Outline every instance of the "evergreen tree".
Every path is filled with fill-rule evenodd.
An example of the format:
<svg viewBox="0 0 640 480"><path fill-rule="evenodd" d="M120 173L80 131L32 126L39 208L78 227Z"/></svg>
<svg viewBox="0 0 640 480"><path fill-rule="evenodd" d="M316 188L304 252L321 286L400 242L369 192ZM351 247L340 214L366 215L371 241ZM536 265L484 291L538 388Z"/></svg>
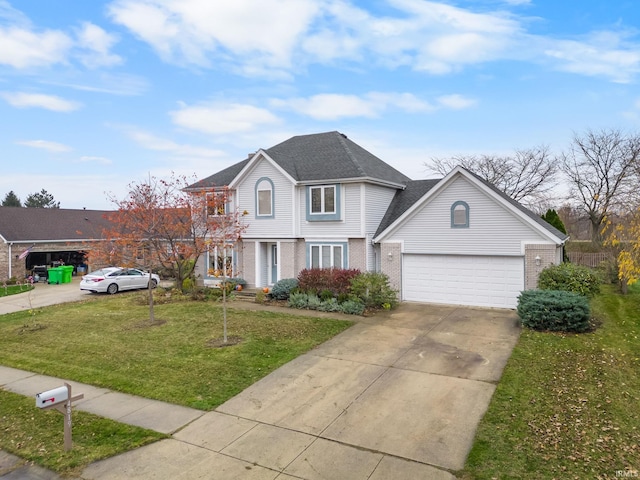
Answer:
<svg viewBox="0 0 640 480"><path fill-rule="evenodd" d="M567 233L566 229L556 210L554 209L548 209L546 213L541 217L546 221L560 231L565 234Z"/></svg>
<svg viewBox="0 0 640 480"><path fill-rule="evenodd" d="M3 201L2 202L2 206L9 207L22 207L22 205L21 201L17 195L15 194L13 190L6 194L6 195Z"/></svg>
<svg viewBox="0 0 640 480"><path fill-rule="evenodd" d="M60 203L54 201L54 197L50 194L44 189L39 192L28 195L26 200L24 204L25 207L38 208L51 208L60 209Z"/></svg>

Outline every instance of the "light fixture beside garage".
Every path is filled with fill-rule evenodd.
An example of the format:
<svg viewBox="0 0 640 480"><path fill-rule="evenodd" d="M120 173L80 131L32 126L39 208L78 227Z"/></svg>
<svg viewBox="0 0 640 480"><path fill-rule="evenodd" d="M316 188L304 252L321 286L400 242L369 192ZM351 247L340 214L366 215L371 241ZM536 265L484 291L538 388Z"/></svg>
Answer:
<svg viewBox="0 0 640 480"><path fill-rule="evenodd" d="M536 266L540 266L541 264L541 258L538 254L535 258L535 262Z"/></svg>
<svg viewBox="0 0 640 480"><path fill-rule="evenodd" d="M389 252L387 256L389 261L392 261L393 259L393 253L391 252Z"/></svg>

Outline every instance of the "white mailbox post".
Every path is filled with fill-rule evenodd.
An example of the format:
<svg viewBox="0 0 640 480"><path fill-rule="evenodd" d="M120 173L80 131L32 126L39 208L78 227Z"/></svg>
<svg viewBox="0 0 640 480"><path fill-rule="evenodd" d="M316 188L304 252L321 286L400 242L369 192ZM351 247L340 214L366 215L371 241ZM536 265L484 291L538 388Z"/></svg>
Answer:
<svg viewBox="0 0 640 480"><path fill-rule="evenodd" d="M64 386L36 394L36 407L44 409L49 409L53 408L59 411L65 416L64 427L64 450L69 451L72 447L72 435L71 431L72 423L72 412L71 410L72 402L84 398L83 393L72 397L71 385L65 382Z"/></svg>

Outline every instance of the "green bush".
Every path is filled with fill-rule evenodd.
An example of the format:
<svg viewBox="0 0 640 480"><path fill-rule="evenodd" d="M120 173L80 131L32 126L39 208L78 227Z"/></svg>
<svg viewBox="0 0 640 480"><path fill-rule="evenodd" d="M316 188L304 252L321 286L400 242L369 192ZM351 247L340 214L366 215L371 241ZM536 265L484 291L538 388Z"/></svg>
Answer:
<svg viewBox="0 0 640 480"><path fill-rule="evenodd" d="M311 310L318 310L322 302L322 300L316 295L310 294L309 293L308 298L307 308Z"/></svg>
<svg viewBox="0 0 640 480"><path fill-rule="evenodd" d="M590 310L588 301L585 296L567 291L553 290L530 290L521 292L518 298L517 312L520 317L523 326L536 330L575 332L583 332L589 330Z"/></svg>
<svg viewBox="0 0 640 480"><path fill-rule="evenodd" d="M357 300L348 300L341 304L343 313L348 314L358 315L362 315L365 309L365 305L361 302Z"/></svg>
<svg viewBox="0 0 640 480"><path fill-rule="evenodd" d="M288 305L289 307L299 309L304 309L308 308L309 295L302 293L292 293L289 298Z"/></svg>
<svg viewBox="0 0 640 480"><path fill-rule="evenodd" d="M290 297L292 290L296 289L298 285L298 280L294 278L285 278L287 279L282 279L276 282L270 291L272 298L279 300L286 300Z"/></svg>
<svg viewBox="0 0 640 480"><path fill-rule="evenodd" d="M390 287L388 276L382 273L374 272L365 272L358 275L351 280L351 294L356 296L363 302L366 307L373 308L383 308L383 306L388 305L392 308L396 306L398 302L397 296L397 292Z"/></svg>
<svg viewBox="0 0 640 480"><path fill-rule="evenodd" d="M544 290L561 290L575 293L589 297L599 293L601 280L598 275L590 268L570 263L562 263L558 265L551 265L542 270L539 276L538 284L538 288Z"/></svg>
<svg viewBox="0 0 640 480"><path fill-rule="evenodd" d="M338 302L336 298L330 298L321 302L318 308L319 311L328 312L342 312L342 306Z"/></svg>

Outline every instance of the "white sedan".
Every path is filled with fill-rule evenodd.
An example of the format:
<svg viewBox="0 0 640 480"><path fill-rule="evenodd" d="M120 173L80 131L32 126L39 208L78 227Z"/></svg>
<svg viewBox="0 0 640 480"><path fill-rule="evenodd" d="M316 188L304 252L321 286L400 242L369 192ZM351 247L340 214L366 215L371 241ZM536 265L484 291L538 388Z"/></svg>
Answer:
<svg viewBox="0 0 640 480"><path fill-rule="evenodd" d="M87 290L96 293L105 293L114 294L119 291L148 288L151 281L151 288L156 287L160 280L158 275L152 274L150 279L150 274L137 269L129 268L106 267L83 276L80 286L80 290Z"/></svg>

